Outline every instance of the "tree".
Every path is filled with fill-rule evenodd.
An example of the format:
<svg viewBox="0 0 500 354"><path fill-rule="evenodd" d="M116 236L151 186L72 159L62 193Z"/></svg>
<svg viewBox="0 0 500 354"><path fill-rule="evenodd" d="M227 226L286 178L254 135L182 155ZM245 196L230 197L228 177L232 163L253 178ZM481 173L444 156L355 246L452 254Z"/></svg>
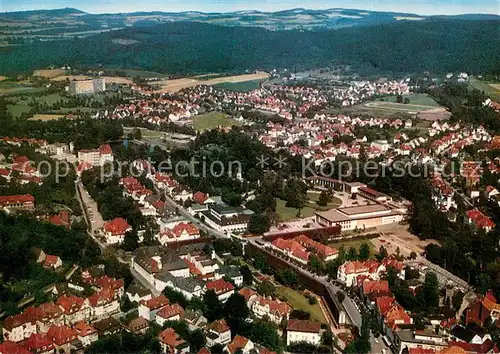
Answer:
<svg viewBox="0 0 500 354"><path fill-rule="evenodd" d="M308 302L310 305L314 305L318 303L317 299L316 297L311 295L310 297L309 295Z"/></svg>
<svg viewBox="0 0 500 354"><path fill-rule="evenodd" d="M309 258L309 263L313 272L319 274L321 274L323 271L323 265L319 258L317 256L313 255L312 254Z"/></svg>
<svg viewBox="0 0 500 354"><path fill-rule="evenodd" d="M243 283L246 285L252 285L253 283L253 276L251 271L247 265L244 265L239 268L240 272L242 275L243 279Z"/></svg>
<svg viewBox="0 0 500 354"><path fill-rule="evenodd" d="M259 270L265 273L266 273L268 269L268 265L266 257L261 253L257 253L254 257L254 266Z"/></svg>
<svg viewBox="0 0 500 354"><path fill-rule="evenodd" d="M225 352L224 347L222 344L216 343L218 344L214 344L211 348L210 346L210 353L213 354L223 354L228 352Z"/></svg>
<svg viewBox="0 0 500 354"><path fill-rule="evenodd" d="M420 277L420 273L418 269L413 268L407 265L404 270L405 272L405 280L408 280L417 279Z"/></svg>
<svg viewBox="0 0 500 354"><path fill-rule="evenodd" d="M403 96L401 95L397 95L396 100L397 103L403 103Z"/></svg>
<svg viewBox="0 0 500 354"><path fill-rule="evenodd" d="M359 258L362 262L363 261L367 260L370 256L370 249L367 243L365 242L364 242L360 245L359 252Z"/></svg>
<svg viewBox="0 0 500 354"><path fill-rule="evenodd" d="M236 332L238 332L237 328L240 328L244 321L250 314L248 306L244 297L238 293L235 293L230 296L224 305L224 316L227 322L232 329Z"/></svg>
<svg viewBox="0 0 500 354"><path fill-rule="evenodd" d="M293 271L289 269L282 269L276 274L279 281L286 286L295 287L298 285L298 280L296 272Z"/></svg>
<svg viewBox="0 0 500 354"><path fill-rule="evenodd" d="M205 310L204 315L210 323L223 317L223 308L221 303L217 296L213 290L209 290L205 292L203 298L203 302L205 305Z"/></svg>
<svg viewBox="0 0 500 354"><path fill-rule="evenodd" d="M269 219L267 215L259 214L256 213L251 216L248 225L248 230L250 233L257 234L262 234L268 231L269 231L271 224Z"/></svg>
<svg viewBox="0 0 500 354"><path fill-rule="evenodd" d="M439 283L436 275L433 271L426 274L424 283L421 288L421 292L423 296L424 307L428 310L432 310L437 308L439 304Z"/></svg>
<svg viewBox="0 0 500 354"><path fill-rule="evenodd" d="M198 352L201 348L205 347L206 342L205 337L201 329L197 329L195 330L190 332L188 337L187 340L189 343L190 347L190 351L194 352Z"/></svg>
<svg viewBox="0 0 500 354"><path fill-rule="evenodd" d="M123 249L127 251L132 251L138 248L139 246L139 239L137 231L134 228L132 231L128 231L125 235L123 245Z"/></svg>
<svg viewBox="0 0 500 354"><path fill-rule="evenodd" d="M329 191L322 191L319 196L317 203L320 206L326 206L331 202L332 198L331 192Z"/></svg>
<svg viewBox="0 0 500 354"><path fill-rule="evenodd" d="M358 254L356 249L354 247L350 247L346 256L347 260L353 261L357 259L358 258Z"/></svg>
<svg viewBox="0 0 500 354"><path fill-rule="evenodd" d="M453 309L457 312L458 312L461 306L463 301L464 295L465 294L460 291L458 291L454 293L452 299L452 303Z"/></svg>
<svg viewBox="0 0 500 354"><path fill-rule="evenodd" d="M334 339L333 336L332 332L329 330L325 330L322 335L321 338L321 344L330 348L333 346Z"/></svg>
<svg viewBox="0 0 500 354"><path fill-rule="evenodd" d="M413 250L410 254L409 258L413 260L417 258L417 253L414 251Z"/></svg>
<svg viewBox="0 0 500 354"><path fill-rule="evenodd" d="M309 320L311 316L309 312L301 310L292 310L289 316L290 319Z"/></svg>
<svg viewBox="0 0 500 354"><path fill-rule="evenodd" d="M338 300L341 304L343 302L345 298L345 293L340 290L338 290L336 294Z"/></svg>
<svg viewBox="0 0 500 354"><path fill-rule="evenodd" d="M384 246L380 246L378 254L377 253L376 257L379 262L381 261L388 256L388 253L385 247Z"/></svg>
<svg viewBox="0 0 500 354"><path fill-rule="evenodd" d="M409 104L410 103L410 99L407 97L405 97L403 101L404 104Z"/></svg>
<svg viewBox="0 0 500 354"><path fill-rule="evenodd" d="M263 281L258 285L257 290L258 293L264 296L274 296L276 289L274 285L271 282L267 281Z"/></svg>

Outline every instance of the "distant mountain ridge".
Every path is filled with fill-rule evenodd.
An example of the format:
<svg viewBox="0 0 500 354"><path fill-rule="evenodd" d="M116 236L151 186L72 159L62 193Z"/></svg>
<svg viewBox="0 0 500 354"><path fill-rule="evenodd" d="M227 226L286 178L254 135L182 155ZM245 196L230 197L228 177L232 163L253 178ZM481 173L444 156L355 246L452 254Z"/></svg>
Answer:
<svg viewBox="0 0 500 354"><path fill-rule="evenodd" d="M479 14L471 14L444 16L426 16L410 13L386 12L352 9L334 8L322 10L315 10L303 8L297 8L273 12L266 12L255 10L238 11L223 13L219 12L209 13L195 11L175 12L165 12L161 11L145 12L92 14L73 8L66 8L62 9L6 12L0 14L0 20L7 21L18 21L22 20L37 23L55 18L60 19L66 17L72 20L76 15L79 20L86 24L92 24L99 23L104 31L107 28L117 28L138 25L147 26L175 21L191 21L228 26L260 27L273 30L281 30L300 29L315 30L336 29L345 27L379 25L405 21L432 21L438 19L476 20L495 20L500 19L499 15Z"/></svg>
<svg viewBox="0 0 500 354"><path fill-rule="evenodd" d="M474 74L492 72L498 73L500 58L500 37L498 33L500 21L473 21L437 19L430 21L402 21L374 26L357 26L334 30L312 31L272 31L260 28L218 26L199 22L171 22L153 26L127 28L95 35L91 37L39 42L22 46L0 47L0 74L26 72L51 65L60 66L68 64L72 67L100 65L117 68L132 68L178 75L237 72L256 69L271 70L275 68L302 69L341 65L351 65L357 69L372 73L406 73L427 71L437 73L464 71Z"/></svg>

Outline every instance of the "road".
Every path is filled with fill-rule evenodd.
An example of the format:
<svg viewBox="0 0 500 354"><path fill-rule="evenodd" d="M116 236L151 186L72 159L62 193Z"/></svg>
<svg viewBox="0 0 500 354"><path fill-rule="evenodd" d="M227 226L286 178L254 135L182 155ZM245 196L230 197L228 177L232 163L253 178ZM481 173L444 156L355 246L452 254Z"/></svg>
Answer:
<svg viewBox="0 0 500 354"><path fill-rule="evenodd" d="M161 190L153 183L153 185L157 194L164 194L166 203L175 208L179 211L179 213L201 230L209 234L219 238L227 238L231 237L227 235L210 227L189 213L183 206L179 204L174 200L165 192Z"/></svg>
<svg viewBox="0 0 500 354"><path fill-rule="evenodd" d="M357 308L352 299L346 295L344 300L342 303L343 308L352 324L360 328L362 324L362 317L360 312ZM294 264L290 264L290 267L297 271L317 280L326 286L331 293L335 296L335 295L341 288L330 282L326 276L320 277L313 273ZM264 248L253 240L247 240L253 245L261 249Z"/></svg>

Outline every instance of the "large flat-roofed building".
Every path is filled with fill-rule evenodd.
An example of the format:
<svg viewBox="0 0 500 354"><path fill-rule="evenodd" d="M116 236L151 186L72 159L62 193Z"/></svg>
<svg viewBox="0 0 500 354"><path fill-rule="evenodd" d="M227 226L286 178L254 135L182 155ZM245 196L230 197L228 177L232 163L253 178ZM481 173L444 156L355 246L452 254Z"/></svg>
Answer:
<svg viewBox="0 0 500 354"><path fill-rule="evenodd" d="M398 222L403 220L404 214L402 210L398 209L393 209L385 205L376 203L378 204L340 208L324 212L317 212L315 215L317 223L322 226L328 227L336 225L340 225L342 231L347 231L357 229L364 229Z"/></svg>
<svg viewBox="0 0 500 354"><path fill-rule="evenodd" d="M75 80L70 82L69 90L70 94L74 95L83 94L91 94L100 92L104 92L106 89L105 78L94 78L96 79L80 80Z"/></svg>

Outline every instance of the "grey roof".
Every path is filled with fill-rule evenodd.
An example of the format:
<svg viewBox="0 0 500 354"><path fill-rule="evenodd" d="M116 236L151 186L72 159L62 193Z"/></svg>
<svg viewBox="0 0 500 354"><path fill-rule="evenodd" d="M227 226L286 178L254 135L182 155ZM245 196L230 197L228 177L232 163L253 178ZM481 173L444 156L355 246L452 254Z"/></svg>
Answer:
<svg viewBox="0 0 500 354"><path fill-rule="evenodd" d="M229 278L233 278L241 276L241 274L238 267L234 265L229 265L215 270L215 273L220 274Z"/></svg>
<svg viewBox="0 0 500 354"><path fill-rule="evenodd" d="M182 277L177 277L173 276L170 272L162 270L157 275L156 273L155 278L165 282L172 282L173 286L188 292L192 293L195 289L198 286L202 288L205 286L205 282L194 277L190 277L186 278Z"/></svg>
<svg viewBox="0 0 500 354"><path fill-rule="evenodd" d="M134 281L134 282L130 284L126 291L126 293L129 293L133 295L137 294L138 295L141 297L145 296L152 293L149 290L138 284Z"/></svg>

